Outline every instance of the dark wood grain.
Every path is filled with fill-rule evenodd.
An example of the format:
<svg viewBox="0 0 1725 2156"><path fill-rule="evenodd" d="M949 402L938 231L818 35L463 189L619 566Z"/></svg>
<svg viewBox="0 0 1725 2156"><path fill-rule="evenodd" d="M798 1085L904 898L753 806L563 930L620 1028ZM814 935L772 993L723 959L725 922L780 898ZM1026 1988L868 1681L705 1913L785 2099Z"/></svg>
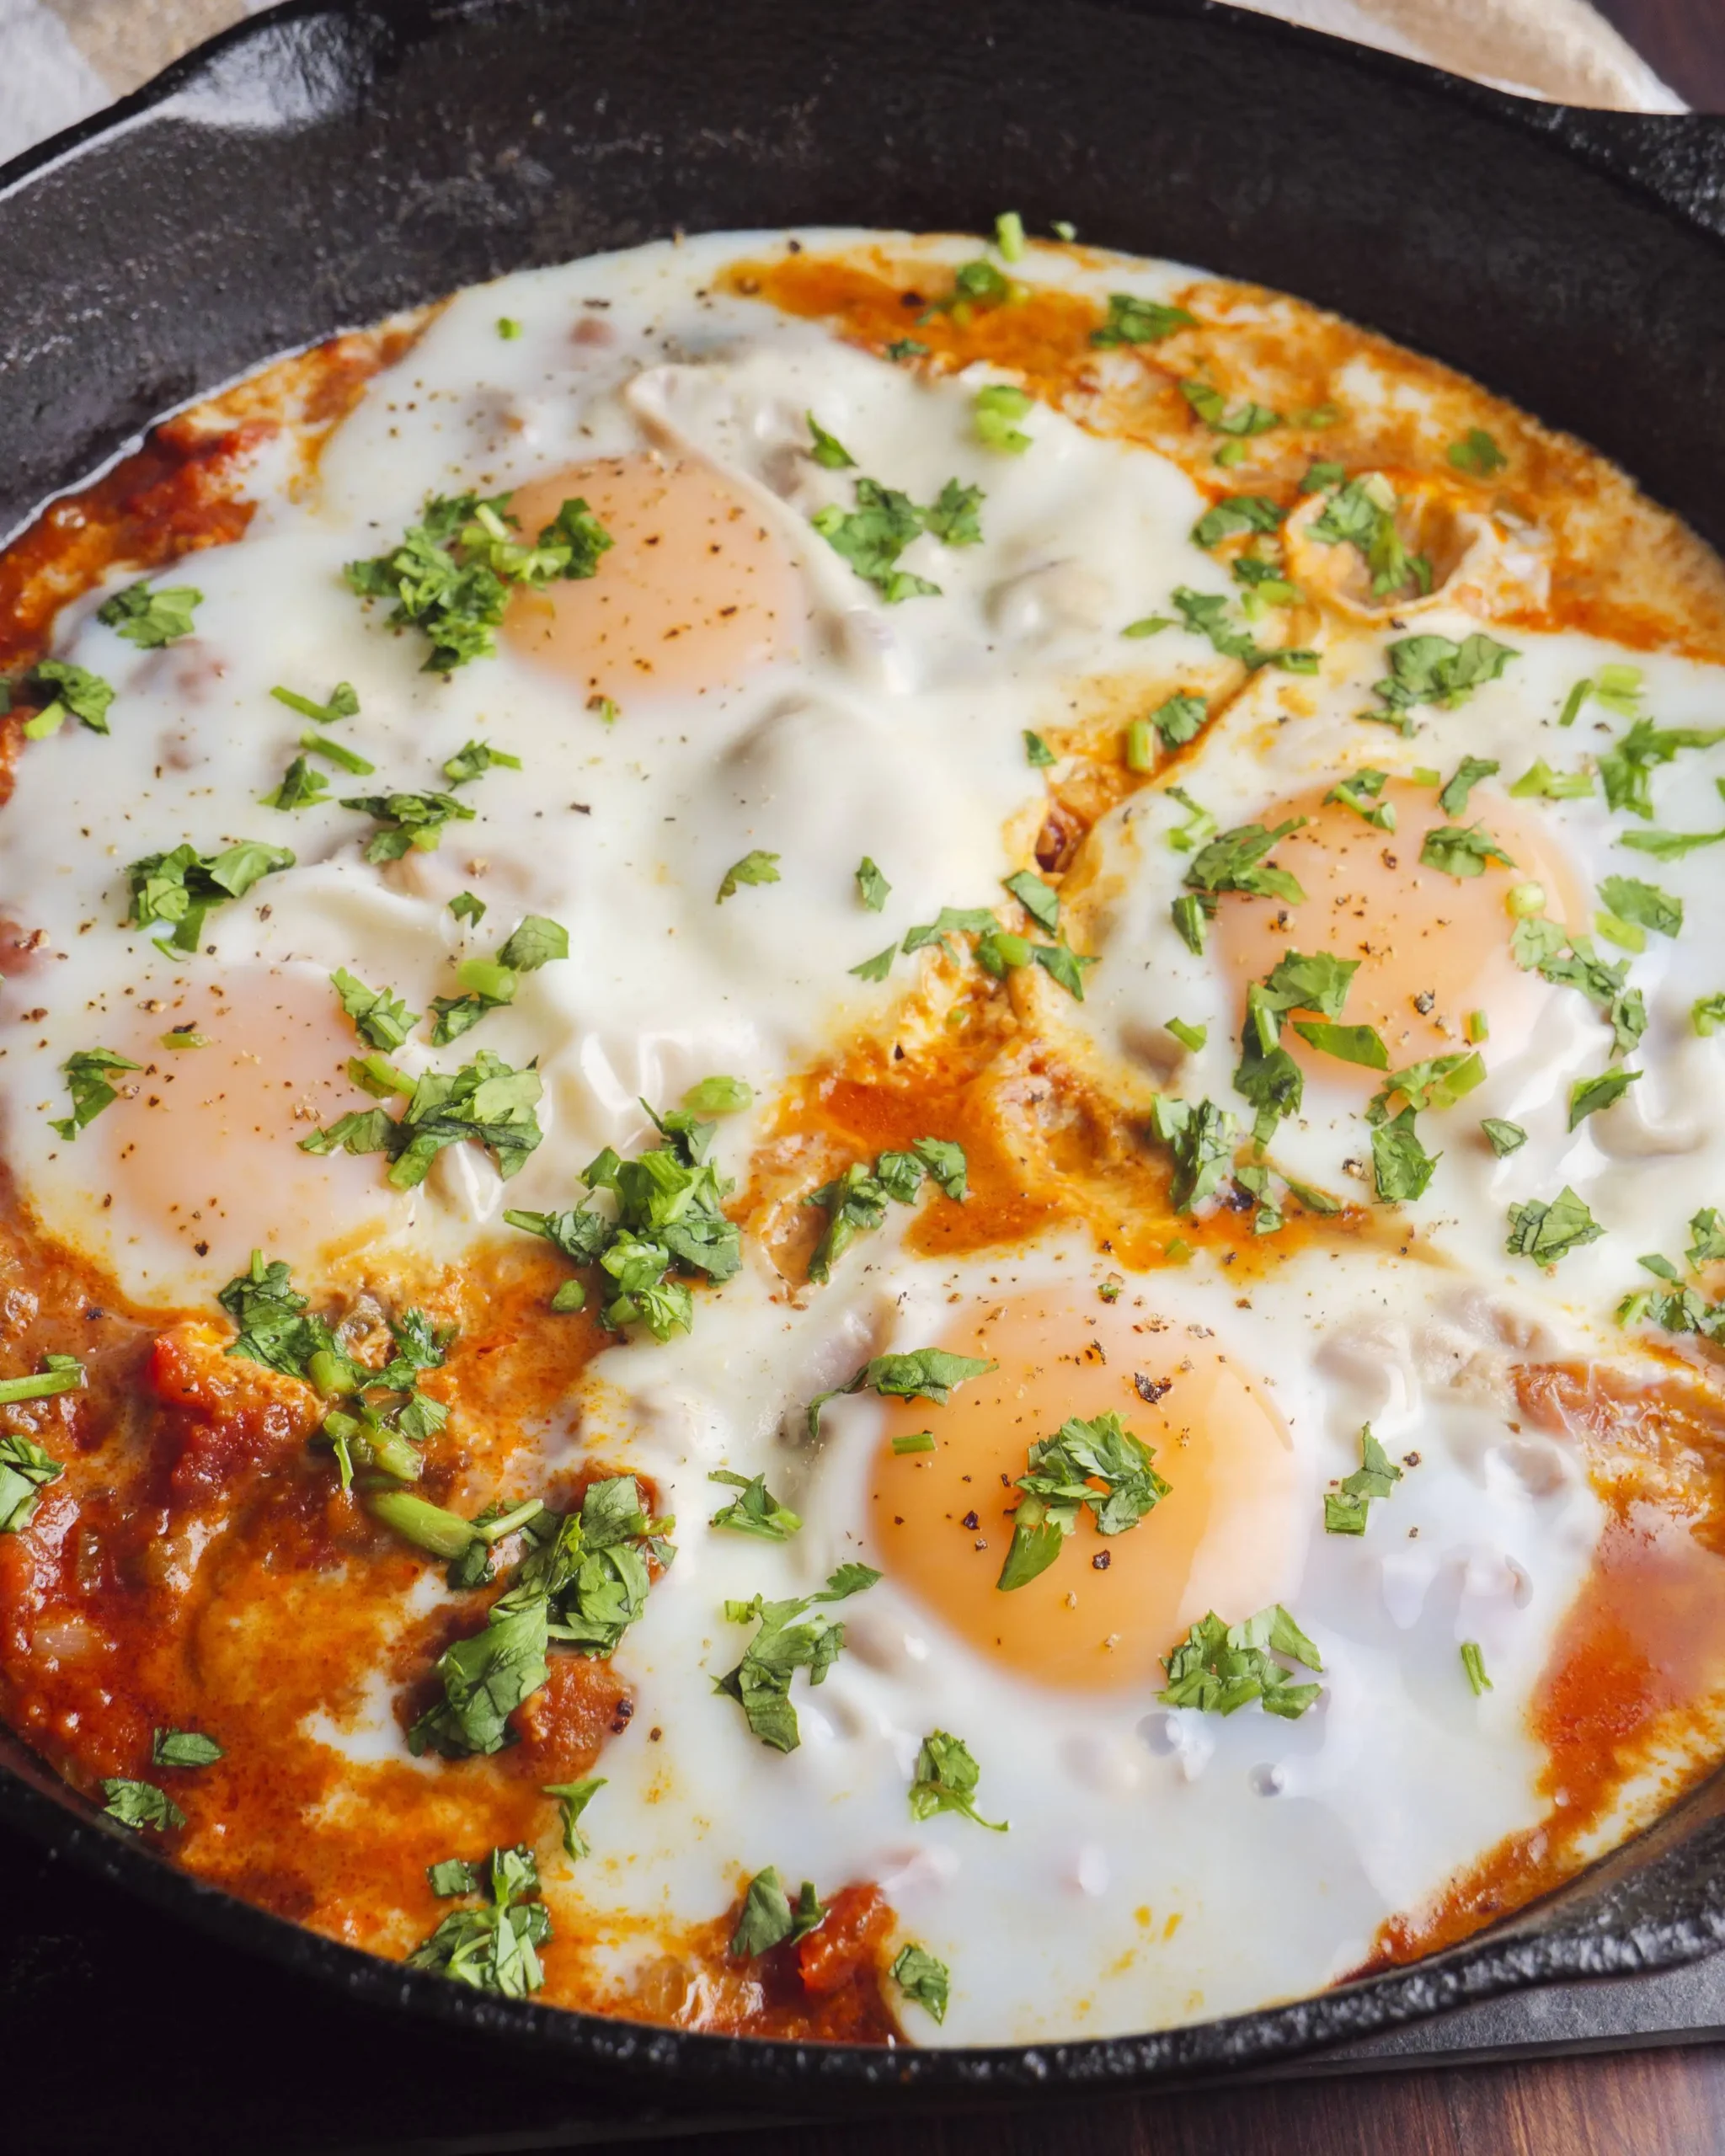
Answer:
<svg viewBox="0 0 1725 2156"><path fill-rule="evenodd" d="M670 2144L678 2156L1715 2156L1725 2148L1725 2049L1698 2048L1572 2057L1530 2063L1356 2076L1168 2097L902 2122L698 2137Z"/></svg>
<svg viewBox="0 0 1725 2156"><path fill-rule="evenodd" d="M1725 114L1725 0L1594 0L1594 3L1674 89L1698 110Z"/></svg>

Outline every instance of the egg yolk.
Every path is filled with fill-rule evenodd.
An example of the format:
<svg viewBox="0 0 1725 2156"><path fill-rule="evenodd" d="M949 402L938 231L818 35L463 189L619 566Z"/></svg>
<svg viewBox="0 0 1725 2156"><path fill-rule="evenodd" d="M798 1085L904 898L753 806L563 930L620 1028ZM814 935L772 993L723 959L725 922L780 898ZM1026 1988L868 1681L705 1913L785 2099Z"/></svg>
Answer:
<svg viewBox="0 0 1725 2156"><path fill-rule="evenodd" d="M1244 994L1290 950L1359 961L1340 1022L1376 1027L1393 1070L1469 1044L1468 1021L1482 1014L1491 1054L1511 1056L1528 1046L1551 989L1538 974L1520 970L1511 956L1509 895L1519 884L1538 883L1550 917L1580 929L1587 920L1585 893L1568 860L1539 824L1500 792L1477 787L1461 815L1446 814L1434 788L1391 779L1376 798L1393 804L1397 828L1387 833L1319 790L1268 808L1259 819L1268 829L1295 817L1306 819L1269 857L1295 876L1306 895L1302 904L1230 894L1221 897L1214 925L1215 947ZM1460 878L1419 859L1429 830L1479 823L1514 866L1487 861L1480 875ZM1289 1027L1283 1042L1309 1073L1379 1082L1378 1075L1311 1049Z"/></svg>
<svg viewBox="0 0 1725 2156"><path fill-rule="evenodd" d="M505 632L516 651L573 679L587 696L609 697L621 707L649 693L713 689L734 683L797 644L806 612L798 565L759 507L716 470L699 463L640 454L575 466L516 489L510 505L523 534L534 534L554 517L564 499L583 499L613 540L593 576L516 593L505 617Z"/></svg>
<svg viewBox="0 0 1725 2156"><path fill-rule="evenodd" d="M108 1043L142 1066L113 1078L122 1095L81 1134L77 1160L115 1245L127 1251L127 1271L180 1273L205 1267L226 1277L243 1267L254 1246L302 1265L319 1251L388 1230L412 1202L387 1186L379 1156L308 1155L296 1141L366 1102L347 1075L346 1062L360 1048L322 975L240 968L107 1030ZM185 1025L205 1046L163 1047L163 1038Z"/></svg>
<svg viewBox="0 0 1725 2156"><path fill-rule="evenodd" d="M985 1657L1050 1687L1097 1689L1163 1684L1162 1659L1210 1607L1233 1623L1290 1592L1306 1535L1288 1431L1263 1390L1208 1335L1149 1318L1124 1301L1082 1312L1052 1293L974 1307L937 1344L966 1355L996 1359L998 1369L955 1390L946 1406L892 1401L871 1478L872 1535L882 1568ZM1133 1528L1103 1536L1086 1505L1052 1566L1020 1588L997 1587L1030 1444L1052 1436L1070 1417L1089 1419L1110 1410L1149 1448L1170 1492ZM932 1433L934 1449L895 1451L894 1440Z"/></svg>

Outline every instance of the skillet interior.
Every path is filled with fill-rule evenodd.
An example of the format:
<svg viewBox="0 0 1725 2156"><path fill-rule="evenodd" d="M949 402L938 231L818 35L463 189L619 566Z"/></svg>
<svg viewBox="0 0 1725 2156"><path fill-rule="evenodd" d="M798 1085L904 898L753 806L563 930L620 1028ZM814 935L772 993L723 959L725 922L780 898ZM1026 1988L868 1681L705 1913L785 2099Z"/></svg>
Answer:
<svg viewBox="0 0 1725 2156"><path fill-rule="evenodd" d="M305 0L217 40L113 115L20 162L0 184L0 264L11 346L0 413L0 530L122 446L147 420L287 349L492 274L689 230L821 221L980 229L1010 200L1034 224L1070 216L1087 238L1284 287L1469 371L1548 421L1583 435L1725 547L1725 124L1534 109L1410 66L1191 0L1002 1L975 22L895 0L818 11L791 0L384 0L339 13ZM572 2067L645 2073L808 2105L817 2092L960 2098L1199 2076L1276 2057L1522 1984L1690 1959L1725 1937L1725 1779L1717 1777L1651 1833L1550 1899L1448 1955L1301 2003L1158 2035L1010 2051L879 2053L686 2036L498 2001L377 1961L225 1898L77 1809L10 1739L0 1738L0 1813L155 1903L372 2003L531 2041Z"/></svg>

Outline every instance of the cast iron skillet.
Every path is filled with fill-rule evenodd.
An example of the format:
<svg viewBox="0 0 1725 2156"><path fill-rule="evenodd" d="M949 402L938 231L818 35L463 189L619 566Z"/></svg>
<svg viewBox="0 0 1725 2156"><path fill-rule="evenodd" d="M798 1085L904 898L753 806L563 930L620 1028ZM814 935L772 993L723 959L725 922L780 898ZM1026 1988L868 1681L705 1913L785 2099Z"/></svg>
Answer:
<svg viewBox="0 0 1725 2156"><path fill-rule="evenodd" d="M1070 217L1086 238L1286 288L1453 364L1605 452L1725 548L1725 122L1535 108L1392 59L1195 0L998 0L982 15L916 0L298 0L201 48L134 99L0 173L0 531L122 447L152 419L289 349L503 271L698 229L834 223L982 230L1008 205L1037 229ZM1016 2049L887 2052L694 2036L500 2001L368 1957L255 1910L177 1872L66 1793L13 1739L0 1737L0 1815L162 1908L372 2004L518 2040L580 2072L633 2070L672 2088L809 2105L824 2089L851 2106L906 2092L953 2100L1199 2077L1284 2057L1523 1985L1674 1964L1725 1940L1725 1775L1573 1885L1453 1951L1308 2000L1164 2033Z"/></svg>

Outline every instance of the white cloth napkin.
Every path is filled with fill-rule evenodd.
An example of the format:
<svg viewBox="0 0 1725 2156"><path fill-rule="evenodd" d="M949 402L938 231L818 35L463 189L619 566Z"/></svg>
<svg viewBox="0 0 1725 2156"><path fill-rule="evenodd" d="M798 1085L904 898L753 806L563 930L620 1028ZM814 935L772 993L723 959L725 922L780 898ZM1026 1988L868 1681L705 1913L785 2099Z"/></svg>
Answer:
<svg viewBox="0 0 1725 2156"><path fill-rule="evenodd" d="M1585 0L1243 0L1261 11L1541 98L1625 109L1681 111L1685 106ZM130 92L190 46L267 4L269 0L0 0L0 162Z"/></svg>

